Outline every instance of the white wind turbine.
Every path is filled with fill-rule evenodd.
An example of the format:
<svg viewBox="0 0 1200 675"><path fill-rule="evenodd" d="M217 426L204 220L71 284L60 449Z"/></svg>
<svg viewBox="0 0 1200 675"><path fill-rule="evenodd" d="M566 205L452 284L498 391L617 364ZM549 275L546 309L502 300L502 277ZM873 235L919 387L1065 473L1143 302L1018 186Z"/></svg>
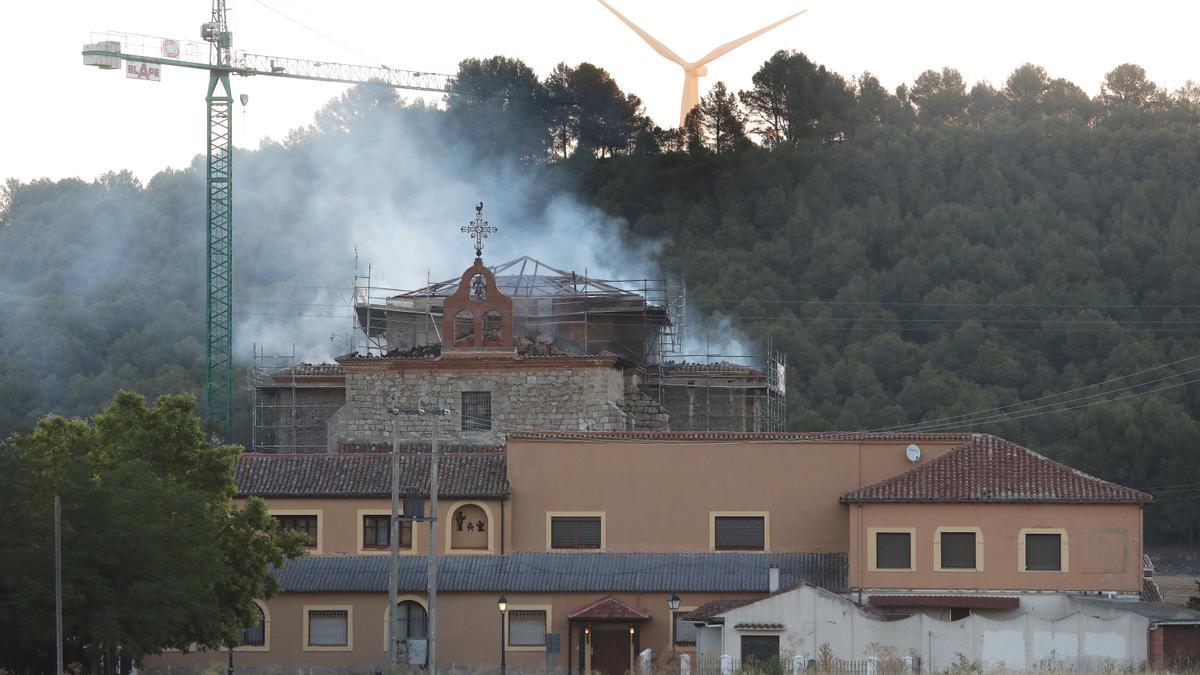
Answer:
<svg viewBox="0 0 1200 675"><path fill-rule="evenodd" d="M624 16L604 0L598 1L636 33L653 49L665 58L679 65L684 70L684 82L680 114L680 128L684 125L687 114L699 103L698 89L700 77L707 75L707 64L732 50L806 12L807 10L797 12L756 31L735 40L722 44L695 62L688 62Z"/></svg>

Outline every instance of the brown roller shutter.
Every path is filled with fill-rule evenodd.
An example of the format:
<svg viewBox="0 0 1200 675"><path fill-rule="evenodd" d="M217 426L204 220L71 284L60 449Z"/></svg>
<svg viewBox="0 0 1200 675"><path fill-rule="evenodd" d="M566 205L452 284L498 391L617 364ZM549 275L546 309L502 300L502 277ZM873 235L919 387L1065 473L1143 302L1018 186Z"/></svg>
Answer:
<svg viewBox="0 0 1200 675"><path fill-rule="evenodd" d="M1061 571L1061 534L1025 534L1025 566L1027 570L1040 571Z"/></svg>
<svg viewBox="0 0 1200 675"><path fill-rule="evenodd" d="M765 549L765 525L763 516L719 516L715 518L714 537L714 544L716 549L761 550Z"/></svg>
<svg viewBox="0 0 1200 675"><path fill-rule="evenodd" d="M553 516L551 520L551 548L582 548L599 549L601 545L601 518L597 516L581 517L569 517Z"/></svg>
<svg viewBox="0 0 1200 675"><path fill-rule="evenodd" d="M876 537L876 569L911 569L911 534L906 532L877 532Z"/></svg>
<svg viewBox="0 0 1200 675"><path fill-rule="evenodd" d="M948 569L976 569L976 532L942 532L941 537L941 567Z"/></svg>

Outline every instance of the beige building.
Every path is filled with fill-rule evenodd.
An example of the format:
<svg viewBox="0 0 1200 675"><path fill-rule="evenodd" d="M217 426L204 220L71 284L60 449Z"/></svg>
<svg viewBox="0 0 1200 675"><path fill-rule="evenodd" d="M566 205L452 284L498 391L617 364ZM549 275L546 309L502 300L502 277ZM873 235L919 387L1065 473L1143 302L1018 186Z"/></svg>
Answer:
<svg viewBox="0 0 1200 675"><path fill-rule="evenodd" d="M1149 496L1077 472L1000 438L966 434L788 434L685 432L513 432L505 443L456 443L440 459L439 531L438 665L496 666L502 650L510 668L559 667L619 674L630 667L633 653L696 652L696 625L682 617L707 603L749 601L804 582L886 614L977 615L992 607L1019 609L1047 593L1111 593L1132 599L1141 591L1141 509ZM285 593L262 604L263 624L248 630L234 657L240 671L310 665L371 672L385 664L390 460L387 454L365 452L325 455L242 455L236 472L241 497L264 497L282 525L309 533L311 554L278 571ZM403 650L412 663L422 662L427 639L426 559L431 524L420 522L402 528L400 575ZM403 455L401 482L407 495L428 495L428 448L412 443ZM226 656L203 652L157 656L144 665L151 670L204 666ZM912 462L909 445L919 445L920 458ZM496 605L503 594L508 604L503 616Z"/></svg>

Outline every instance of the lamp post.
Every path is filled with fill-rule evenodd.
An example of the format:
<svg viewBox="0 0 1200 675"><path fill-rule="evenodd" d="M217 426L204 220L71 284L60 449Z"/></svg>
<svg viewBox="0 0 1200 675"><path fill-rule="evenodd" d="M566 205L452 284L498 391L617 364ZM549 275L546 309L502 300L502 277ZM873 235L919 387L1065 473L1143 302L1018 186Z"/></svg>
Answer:
<svg viewBox="0 0 1200 675"><path fill-rule="evenodd" d="M506 658L504 633L505 623L505 615L507 607L507 600L505 596L501 595L498 600L498 606L500 617L500 667L501 675L506 675Z"/></svg>

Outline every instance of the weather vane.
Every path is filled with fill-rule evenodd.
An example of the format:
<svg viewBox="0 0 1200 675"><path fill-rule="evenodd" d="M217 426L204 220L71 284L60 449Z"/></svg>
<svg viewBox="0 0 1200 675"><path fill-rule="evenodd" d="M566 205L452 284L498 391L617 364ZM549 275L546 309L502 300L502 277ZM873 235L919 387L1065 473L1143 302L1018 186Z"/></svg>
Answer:
<svg viewBox="0 0 1200 675"><path fill-rule="evenodd" d="M460 228L462 232L467 234L475 239L475 249L477 258L482 256L483 240L487 237L489 233L494 233L498 231L497 227L491 226L482 218L483 202L480 202L476 207L476 216L474 220Z"/></svg>

